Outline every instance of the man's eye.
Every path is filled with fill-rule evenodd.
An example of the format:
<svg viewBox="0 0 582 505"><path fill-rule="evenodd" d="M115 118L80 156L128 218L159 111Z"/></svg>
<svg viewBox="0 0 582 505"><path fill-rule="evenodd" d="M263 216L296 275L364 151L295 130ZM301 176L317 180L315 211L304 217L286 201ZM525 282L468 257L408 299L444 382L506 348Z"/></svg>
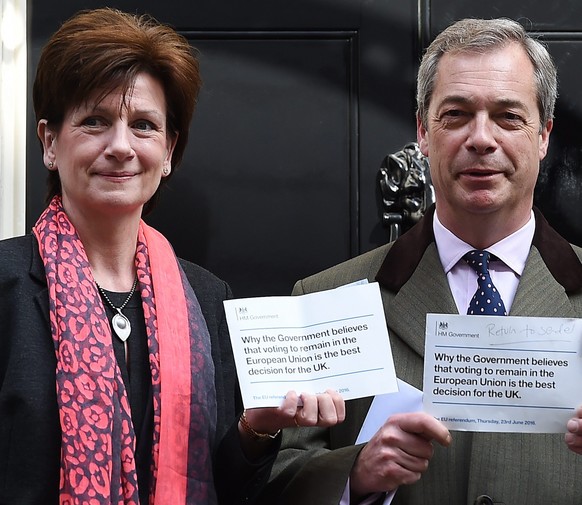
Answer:
<svg viewBox="0 0 582 505"><path fill-rule="evenodd" d="M454 110L449 110L444 112L443 116L446 117L459 117L463 115L463 112L460 110L452 109Z"/></svg>
<svg viewBox="0 0 582 505"><path fill-rule="evenodd" d="M511 121L521 121L521 116L518 116L520 115L514 113L506 112L504 115L504 119Z"/></svg>
<svg viewBox="0 0 582 505"><path fill-rule="evenodd" d="M500 119L497 121L499 125L505 128L520 128L525 122L524 118L519 114L509 112L505 112L500 115Z"/></svg>

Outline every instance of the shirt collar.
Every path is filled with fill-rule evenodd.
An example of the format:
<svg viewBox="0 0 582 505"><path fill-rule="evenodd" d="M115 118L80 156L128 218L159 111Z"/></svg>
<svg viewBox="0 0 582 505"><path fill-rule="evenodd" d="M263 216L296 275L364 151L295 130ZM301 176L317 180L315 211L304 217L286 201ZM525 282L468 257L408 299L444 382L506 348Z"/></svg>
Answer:
<svg viewBox="0 0 582 505"><path fill-rule="evenodd" d="M498 242L487 248L487 250L499 258L506 265L514 271L518 276L522 275L531 246L535 230L535 218L533 210L527 223L515 232ZM438 251L441 263L446 274L452 269L465 254L474 248L456 236L441 223L438 217L438 212L435 212L433 223L433 230Z"/></svg>

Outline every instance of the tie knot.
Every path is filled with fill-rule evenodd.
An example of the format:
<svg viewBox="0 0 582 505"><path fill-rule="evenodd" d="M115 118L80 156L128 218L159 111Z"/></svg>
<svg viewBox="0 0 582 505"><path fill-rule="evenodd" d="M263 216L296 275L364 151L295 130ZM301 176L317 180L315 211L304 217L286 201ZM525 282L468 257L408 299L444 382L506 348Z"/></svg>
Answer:
<svg viewBox="0 0 582 505"><path fill-rule="evenodd" d="M479 274L486 274L488 271L488 267L491 255L488 251L482 250L472 250L464 255L463 258L468 264L471 267Z"/></svg>
<svg viewBox="0 0 582 505"><path fill-rule="evenodd" d="M486 315L506 315L506 310L503 302L497 290L492 281L489 271L489 262L499 259L487 251L483 250L472 250L462 257L477 274L477 281L478 287L470 302L467 314Z"/></svg>

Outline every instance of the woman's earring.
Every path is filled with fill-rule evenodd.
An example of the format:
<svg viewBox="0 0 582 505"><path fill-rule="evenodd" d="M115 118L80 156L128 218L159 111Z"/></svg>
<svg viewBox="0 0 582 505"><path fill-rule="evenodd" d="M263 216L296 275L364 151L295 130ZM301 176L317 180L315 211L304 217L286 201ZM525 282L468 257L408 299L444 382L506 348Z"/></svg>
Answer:
<svg viewBox="0 0 582 505"><path fill-rule="evenodd" d="M54 165L55 164L51 161L49 161L48 164L48 169L51 170L53 169Z"/></svg>
<svg viewBox="0 0 582 505"><path fill-rule="evenodd" d="M162 171L162 172L164 176L168 176L169 175L171 170L170 167L166 166L165 166Z"/></svg>

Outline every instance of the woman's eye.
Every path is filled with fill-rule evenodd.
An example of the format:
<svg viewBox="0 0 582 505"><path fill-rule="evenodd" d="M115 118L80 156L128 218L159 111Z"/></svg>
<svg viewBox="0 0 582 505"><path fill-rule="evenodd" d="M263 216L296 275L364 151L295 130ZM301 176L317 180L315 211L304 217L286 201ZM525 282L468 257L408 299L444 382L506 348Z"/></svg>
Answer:
<svg viewBox="0 0 582 505"><path fill-rule="evenodd" d="M85 119L84 118L83 125L91 127L98 127L103 125L105 122L101 119L97 117L89 117Z"/></svg>
<svg viewBox="0 0 582 505"><path fill-rule="evenodd" d="M141 120L134 123L134 128L141 131L149 131L154 130L154 125L149 121L145 120Z"/></svg>

